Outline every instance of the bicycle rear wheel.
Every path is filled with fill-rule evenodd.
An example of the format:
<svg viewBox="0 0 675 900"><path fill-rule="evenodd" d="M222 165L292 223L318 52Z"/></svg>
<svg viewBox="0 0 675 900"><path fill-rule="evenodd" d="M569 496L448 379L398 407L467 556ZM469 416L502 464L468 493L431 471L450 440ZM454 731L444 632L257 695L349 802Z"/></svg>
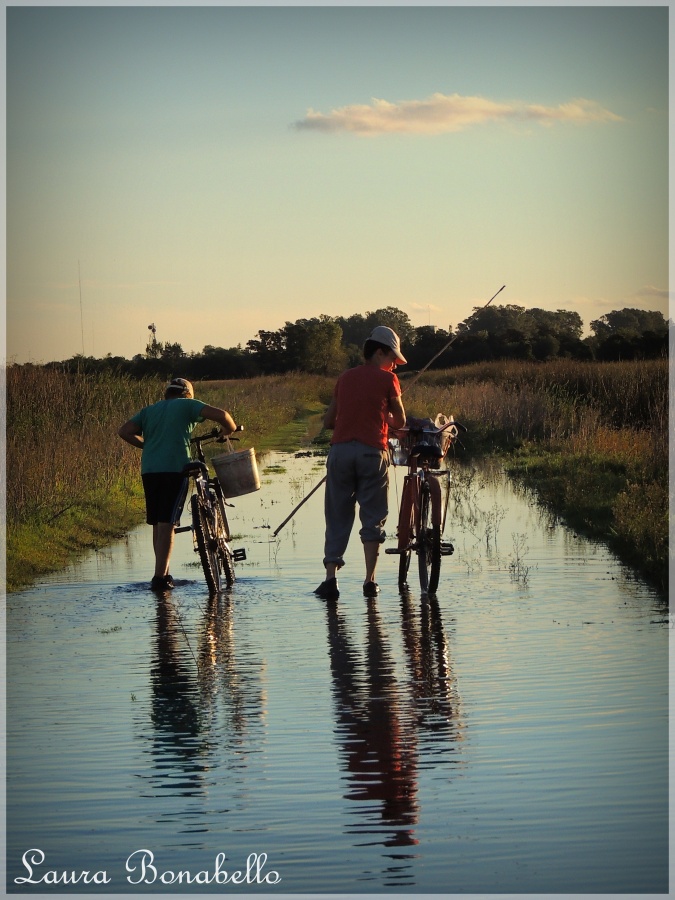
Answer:
<svg viewBox="0 0 675 900"><path fill-rule="evenodd" d="M440 485L436 479L430 478L422 484L420 499L420 518L417 531L417 551L420 586L423 593L435 594L439 582L441 558L441 506Z"/></svg>
<svg viewBox="0 0 675 900"><path fill-rule="evenodd" d="M412 545L414 537L413 521L418 481L414 476L406 476L404 480L397 531L399 556L399 564L398 583L399 587L406 586L412 553Z"/></svg>
<svg viewBox="0 0 675 900"><path fill-rule="evenodd" d="M195 494L191 499L191 506L194 534L207 586L211 595L220 592L222 587L220 561L218 547L216 519L200 500L199 496Z"/></svg>

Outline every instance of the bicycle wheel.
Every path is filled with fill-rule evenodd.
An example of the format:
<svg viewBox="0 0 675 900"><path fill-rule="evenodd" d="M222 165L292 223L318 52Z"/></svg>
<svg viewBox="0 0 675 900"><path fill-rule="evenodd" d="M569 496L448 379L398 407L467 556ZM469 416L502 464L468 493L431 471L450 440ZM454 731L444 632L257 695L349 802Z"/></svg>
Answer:
<svg viewBox="0 0 675 900"><path fill-rule="evenodd" d="M423 593L434 594L437 590L440 574L441 552L441 508L440 485L436 479L431 478L422 485L420 500L420 516L417 532L417 550L420 586Z"/></svg>
<svg viewBox="0 0 675 900"><path fill-rule="evenodd" d="M211 594L218 593L221 589L221 576L215 523L197 494L191 497L191 506L194 534L208 589Z"/></svg>
<svg viewBox="0 0 675 900"><path fill-rule="evenodd" d="M235 580L234 561L233 555L229 545L230 537L230 532L225 509L224 499L221 491L215 491L212 495L216 526L215 530L217 545L216 551L221 571L227 586L231 586Z"/></svg>
<svg viewBox="0 0 675 900"><path fill-rule="evenodd" d="M224 530L225 539L228 543L231 538L231 534L227 517L224 494L220 485L217 480L213 480L212 482L213 491L217 500L218 509Z"/></svg>
<svg viewBox="0 0 675 900"><path fill-rule="evenodd" d="M414 533L413 528L413 520L418 481L414 476L406 476L404 482L402 493L397 532L399 555L399 566L398 583L399 587L406 585L411 558Z"/></svg>

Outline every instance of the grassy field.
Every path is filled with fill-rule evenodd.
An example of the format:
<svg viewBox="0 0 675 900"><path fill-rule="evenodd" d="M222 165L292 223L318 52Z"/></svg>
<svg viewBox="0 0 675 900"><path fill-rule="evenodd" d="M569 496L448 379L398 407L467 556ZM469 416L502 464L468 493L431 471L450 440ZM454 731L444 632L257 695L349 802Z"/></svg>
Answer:
<svg viewBox="0 0 675 900"><path fill-rule="evenodd" d="M668 553L668 361L587 363L559 360L548 363L495 362L426 373L408 389L404 370L400 373L406 409L414 415L452 414L471 429L464 441L467 455L500 454L512 474L534 488L539 498L578 530L609 543L626 560L664 589L667 583ZM117 438L117 427L143 405L162 398L164 384L158 380L135 381L124 377L69 375L36 367L9 367L7 374L7 581L10 590L28 584L46 572L63 565L84 549L101 546L144 519L138 452ZM334 379L298 374L239 381L208 382L196 386L198 398L229 410L246 427L240 447L272 448L292 450L310 442L319 433L321 415L330 398Z"/></svg>
<svg viewBox="0 0 675 900"><path fill-rule="evenodd" d="M412 413L452 412L458 420L470 426L471 433L465 442L472 453L497 453L504 456L507 470L536 491L537 497L573 527L590 537L604 540L625 560L665 591L668 577L668 360L602 363L559 360L548 363L496 362L425 374L407 393L402 379L406 408Z"/></svg>
<svg viewBox="0 0 675 900"><path fill-rule="evenodd" d="M117 437L117 428L143 406L162 398L165 383L158 379L136 380L120 376L76 376L37 367L11 367L6 370L7 390L6 577L8 590L16 589L67 563L84 550L103 546L145 519L140 474L140 453ZM197 396L210 404L229 409L246 428L239 447L289 444L288 430L293 422L292 436L296 447L314 434L312 420L328 401L332 382L299 375L232 382L211 382L198 386Z"/></svg>

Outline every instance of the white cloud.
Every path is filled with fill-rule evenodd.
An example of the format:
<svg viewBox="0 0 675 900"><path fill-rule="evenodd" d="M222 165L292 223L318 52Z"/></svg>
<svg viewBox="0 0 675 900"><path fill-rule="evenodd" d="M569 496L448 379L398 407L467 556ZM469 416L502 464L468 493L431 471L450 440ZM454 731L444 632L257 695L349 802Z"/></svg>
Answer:
<svg viewBox="0 0 675 900"><path fill-rule="evenodd" d="M651 286L646 286L637 291L635 296L641 298L652 298L660 300L668 300L670 297L670 293L668 289L660 288L649 285Z"/></svg>
<svg viewBox="0 0 675 900"><path fill-rule="evenodd" d="M432 311L437 312L442 311L442 308L433 304L423 304L414 302L410 304L410 309L417 311L422 311L427 312Z"/></svg>
<svg viewBox="0 0 675 900"><path fill-rule="evenodd" d="M301 130L314 130L328 132L348 132L372 136L391 133L432 135L461 131L472 126L490 122L537 122L543 125L551 125L557 122L568 122L577 124L624 121L620 117L591 100L575 99L556 107L519 103L503 103L476 96L447 95L436 93L426 100L412 100L395 103L380 99L373 99L371 104L358 104L342 107L325 114L309 109L304 119L294 123L294 127Z"/></svg>

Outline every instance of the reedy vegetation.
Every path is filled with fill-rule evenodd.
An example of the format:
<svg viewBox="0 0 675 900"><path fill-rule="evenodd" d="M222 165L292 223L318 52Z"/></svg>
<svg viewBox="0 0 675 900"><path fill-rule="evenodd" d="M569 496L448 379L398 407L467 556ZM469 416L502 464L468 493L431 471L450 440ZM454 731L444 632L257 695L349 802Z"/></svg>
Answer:
<svg viewBox="0 0 675 900"><path fill-rule="evenodd" d="M537 490L538 494L574 526L609 541L620 554L666 588L668 558L668 360L601 363L558 359L547 363L504 361L482 363L426 373L408 390L404 370L400 371L406 409L414 415L453 414L471 430L464 440L468 454L505 453L507 468ZM161 398L165 382L157 378L137 380L121 375L74 375L47 368L12 366L7 369L7 466L8 586L16 586L63 562L84 546L98 546L143 519L138 452L117 438L116 428L140 407ZM316 375L290 374L239 380L203 382L195 387L198 398L227 409L246 427L240 447L274 444L269 436L300 416L329 402L334 379Z"/></svg>
<svg viewBox="0 0 675 900"><path fill-rule="evenodd" d="M558 360L541 364L512 361L479 364L426 375L405 396L409 412L447 411L472 428L466 444L474 452L506 451L506 469L536 490L538 496L573 526L591 536L606 540L621 556L666 590L668 573L668 360L655 360L605 363Z"/></svg>
<svg viewBox="0 0 675 900"><path fill-rule="evenodd" d="M101 546L143 520L144 507L139 472L140 453L117 436L117 428L143 406L162 398L166 382L157 378L139 379L106 373L79 375L36 366L11 366L6 370L7 392L7 473L6 496L7 522L7 582L10 589L28 583L41 574L68 562L80 549ZM244 447L296 417L303 404L320 396L320 377L289 376L248 381L210 382L198 386L198 397L211 404L229 409L246 428L240 447Z"/></svg>

